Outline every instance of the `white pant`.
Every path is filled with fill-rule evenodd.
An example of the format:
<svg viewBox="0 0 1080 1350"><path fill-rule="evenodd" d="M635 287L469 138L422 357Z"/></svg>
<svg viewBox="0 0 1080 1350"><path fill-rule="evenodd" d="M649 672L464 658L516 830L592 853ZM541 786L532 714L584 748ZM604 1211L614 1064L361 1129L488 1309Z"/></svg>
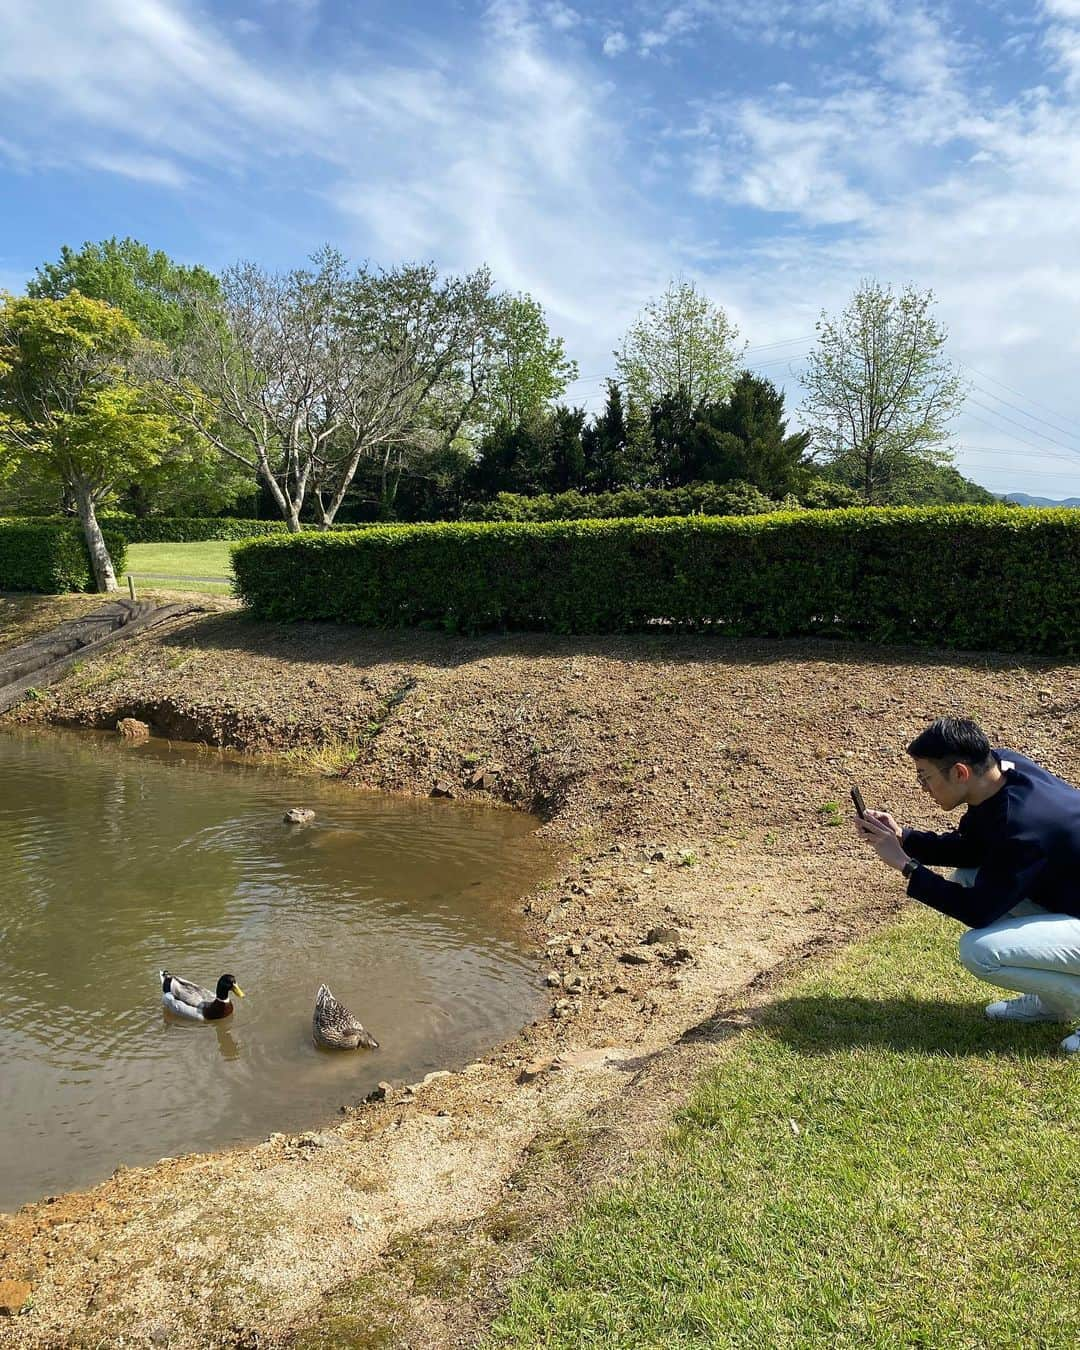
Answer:
<svg viewBox="0 0 1080 1350"><path fill-rule="evenodd" d="M1026 899L996 923L967 931L959 941L959 957L965 968L978 978L990 984L1019 992L1036 994L1050 1010L1059 1013L1063 1022L1080 1021L1080 918L1050 912ZM951 878L962 885L971 886L978 869L960 869Z"/></svg>

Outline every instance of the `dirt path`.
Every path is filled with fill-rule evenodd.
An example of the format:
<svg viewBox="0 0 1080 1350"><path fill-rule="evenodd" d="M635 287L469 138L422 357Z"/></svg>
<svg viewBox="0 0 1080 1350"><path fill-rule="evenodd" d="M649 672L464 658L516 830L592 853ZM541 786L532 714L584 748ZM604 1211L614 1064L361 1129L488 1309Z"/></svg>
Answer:
<svg viewBox="0 0 1080 1350"><path fill-rule="evenodd" d="M932 805L914 791L904 743L931 717L962 710L981 719L995 741L1024 749L1067 777L1080 780L1078 667L828 643L731 642L663 636L588 639L515 634L468 640L419 633L368 633L333 626L261 626L224 607L88 663L10 718L109 728L126 715L146 719L162 734L263 753L300 750L342 763L356 787L427 794L436 786L538 811L567 861L541 892L522 898L551 987L551 1013L473 1066L353 1108L311 1135L276 1137L253 1147L122 1171L94 1190L31 1206L0 1220L0 1277L32 1285L29 1310L0 1324L0 1346L459 1345L470 1344L496 1300L499 1282L588 1180L614 1172L651 1139L701 1066L717 1056L767 974L825 950L894 912L902 893L895 875L870 864L844 826L848 783L913 823L934 821ZM50 604L0 600L0 643L13 643L47 625Z"/></svg>

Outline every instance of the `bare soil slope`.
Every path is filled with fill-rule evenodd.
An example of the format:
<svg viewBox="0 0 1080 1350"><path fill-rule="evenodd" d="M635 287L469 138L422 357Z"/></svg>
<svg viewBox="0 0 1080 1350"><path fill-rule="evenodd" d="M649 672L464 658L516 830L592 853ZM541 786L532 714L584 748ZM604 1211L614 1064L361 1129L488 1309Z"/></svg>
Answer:
<svg viewBox="0 0 1080 1350"><path fill-rule="evenodd" d="M422 633L372 633L328 625L266 626L227 611L189 618L86 665L8 717L110 729L123 716L147 720L162 735L271 754L300 750L345 764L345 780L359 788L486 797L539 813L566 861L542 892L521 898L534 930L552 1013L479 1062L369 1104L346 1102L341 1116L316 1132L120 1172L94 1190L39 1203L0 1219L0 1278L31 1285L23 1315L0 1321L0 1346L155 1345L198 1347L281 1344L298 1334L305 1345L361 1344L357 1326L391 1328L368 1344L468 1345L537 1226L560 1220L583 1182L613 1172L649 1140L773 973L831 947L896 910L903 886L865 854L847 828L849 783L911 823L942 822L915 788L903 745L929 719L950 712L977 716L996 742L1024 749L1064 776L1080 780L1080 685L1077 666L820 642L776 643L654 636L588 639L516 634L469 640ZM0 643L15 643L74 606L0 600ZM443 1279L448 1251L472 1254L460 1279Z"/></svg>

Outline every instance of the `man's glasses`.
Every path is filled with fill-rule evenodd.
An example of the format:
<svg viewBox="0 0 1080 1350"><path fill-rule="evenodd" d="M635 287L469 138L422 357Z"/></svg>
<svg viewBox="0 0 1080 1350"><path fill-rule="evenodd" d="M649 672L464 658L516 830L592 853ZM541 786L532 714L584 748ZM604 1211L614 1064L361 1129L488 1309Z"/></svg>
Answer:
<svg viewBox="0 0 1080 1350"><path fill-rule="evenodd" d="M916 772L916 778L920 786L925 788L928 784L928 781L934 776L944 776L944 771L935 768L926 773Z"/></svg>

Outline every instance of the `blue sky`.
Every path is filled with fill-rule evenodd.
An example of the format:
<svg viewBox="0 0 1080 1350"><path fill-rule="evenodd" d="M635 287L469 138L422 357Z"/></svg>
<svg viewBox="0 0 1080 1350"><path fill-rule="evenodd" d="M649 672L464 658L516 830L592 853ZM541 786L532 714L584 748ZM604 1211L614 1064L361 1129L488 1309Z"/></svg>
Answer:
<svg viewBox="0 0 1080 1350"><path fill-rule="evenodd" d="M934 289L950 348L973 387L954 434L961 469L993 489L1080 497L1080 0L935 4L857 0L631 0L616 4L544 0L215 0L0 0L0 285L15 290L64 244L128 233L181 259L221 268L242 257L287 268L327 241L378 264L430 258L449 271L490 264L500 286L534 294L582 370L574 398L596 411L616 343L643 303L677 277L689 278L732 315L749 347L746 361L784 386L797 410L799 375L820 311L837 311L862 277Z"/></svg>

